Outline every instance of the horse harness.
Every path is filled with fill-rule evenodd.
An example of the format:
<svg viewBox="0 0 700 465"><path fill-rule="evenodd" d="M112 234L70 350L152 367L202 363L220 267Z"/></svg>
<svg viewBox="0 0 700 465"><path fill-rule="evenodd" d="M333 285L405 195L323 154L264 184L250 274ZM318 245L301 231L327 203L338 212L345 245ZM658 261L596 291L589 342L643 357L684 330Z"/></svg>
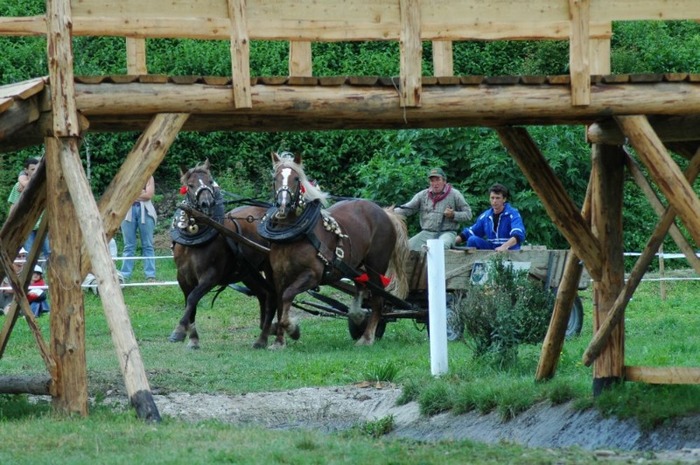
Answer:
<svg viewBox="0 0 700 465"><path fill-rule="evenodd" d="M196 219L188 214L179 207L176 211L171 225L170 234L171 239L175 242L187 246L191 246L204 244L214 239L218 233L215 229L210 227L206 224L198 223ZM219 189L212 189L208 186L201 186L195 194L195 203L192 202L189 194L180 204L184 206L201 211L196 202L196 198L203 189L207 189L212 192L214 199L214 203L212 219L220 223L224 221L224 206L223 197Z"/></svg>
<svg viewBox="0 0 700 465"><path fill-rule="evenodd" d="M338 222L326 211L322 209L320 200L314 200L307 203L293 224L278 224L273 220L276 207L270 208L267 212L258 226L258 233L264 238L272 242L287 243L297 241L305 237L317 251L316 255L324 265L323 277L329 277L335 268L346 277L353 278L360 276L359 272L344 262L345 252L343 248L343 239L349 239L348 235L344 234ZM320 219L325 230L337 235L338 243L334 250L329 249L314 233L314 227Z"/></svg>

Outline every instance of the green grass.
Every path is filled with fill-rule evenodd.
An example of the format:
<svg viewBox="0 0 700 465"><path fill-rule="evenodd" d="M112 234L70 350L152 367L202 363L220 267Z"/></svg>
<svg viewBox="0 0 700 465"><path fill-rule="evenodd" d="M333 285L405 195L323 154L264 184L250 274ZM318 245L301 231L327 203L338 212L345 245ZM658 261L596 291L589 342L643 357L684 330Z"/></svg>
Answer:
<svg viewBox="0 0 700 465"><path fill-rule="evenodd" d="M581 357L591 337L591 291L584 292L585 321L583 334L565 343L554 380L535 384L534 380L541 346L520 346L516 364L503 371L481 359L475 359L467 342L452 342L448 346L449 374L436 379L431 375L428 336L409 319L388 324L384 337L371 347L356 347L349 336L345 319L300 315L302 334L300 341L289 341L284 351L253 350L252 345L258 334L258 311L256 301L230 290L223 291L212 308L210 295L201 302L197 320L202 349L194 352L183 343L173 344L166 340L183 312L183 297L178 287L124 288L124 296L152 390L158 394L177 391L232 394L368 382L394 382L403 388L401 402L419 401L422 414L431 415L444 411L489 413L495 411L506 421L541 400L557 404L572 400L578 408L598 408L605 415L636 419L643 428L650 428L678 415L700 412L700 386L654 386L631 383L617 386L598 398L591 397L592 369L582 365ZM26 396L0 396L0 463L190 463L194 455L197 463L397 463L463 463L467 456L474 463L593 463L591 455L566 449L553 456L551 452L501 445L494 447L463 441L431 445L381 438L393 428L393 418L380 419L340 434L323 435L302 431L268 431L209 422L193 425L168 418L161 424L145 424L135 418L132 411L121 413L93 407L88 418L59 418L47 404L29 404ZM626 311L626 365L700 366L700 343L695 333L700 325L700 311L695 304L700 284L693 282L667 283L668 299L658 299L658 283L643 283ZM123 381L99 297L86 292L85 309L89 394L100 399L116 390L125 396ZM2 375L45 374L44 366L27 325L19 320L0 365ZM159 280L174 280L175 270L171 260L157 261ZM41 317L39 323L45 338L49 335L48 318ZM141 280L138 266L131 282Z"/></svg>

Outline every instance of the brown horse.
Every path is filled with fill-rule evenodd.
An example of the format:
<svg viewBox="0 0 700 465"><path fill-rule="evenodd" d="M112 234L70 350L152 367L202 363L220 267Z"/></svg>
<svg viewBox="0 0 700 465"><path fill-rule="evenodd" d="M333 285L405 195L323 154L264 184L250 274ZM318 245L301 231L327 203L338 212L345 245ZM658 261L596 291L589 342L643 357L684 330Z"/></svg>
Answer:
<svg viewBox="0 0 700 465"><path fill-rule="evenodd" d="M303 171L299 157L280 158L273 152L275 205L258 228L262 236L271 240L269 255L277 297L277 322L276 340L271 348L280 348L285 346L284 331L296 340L300 333L298 326L289 319L289 309L296 295L320 285L334 283L344 278L354 278L360 273L367 273L370 282L381 287L383 275L390 271L393 275L394 294L403 298L408 288L403 266L408 254L407 232L403 220L390 209L383 209L374 203L366 200L347 200L335 204L322 212L320 206L325 203L326 195L309 181ZM362 336L357 341L357 345L372 345L375 339L375 330L381 318L384 302L380 293L370 293L371 316ZM365 291L356 285L356 298Z"/></svg>
<svg viewBox="0 0 700 465"><path fill-rule="evenodd" d="M219 292L231 283L242 282L259 301L261 334L254 344L255 349L267 347L267 340L274 313L275 297L271 280L264 277L261 272L270 278L271 272L268 255L224 236L212 228L198 221L180 208L175 215L170 232L173 243L173 254L177 269L177 279L185 298L185 311L179 323L168 338L172 342L181 342L189 335L188 348L199 349L199 337L195 322L197 304L212 289L219 286ZM208 161L182 173L181 181L187 190L183 205L196 210L221 223L228 229L264 246L269 244L257 234L257 224L268 209L257 206L244 206L236 208L224 215L224 202L219 188L211 176Z"/></svg>

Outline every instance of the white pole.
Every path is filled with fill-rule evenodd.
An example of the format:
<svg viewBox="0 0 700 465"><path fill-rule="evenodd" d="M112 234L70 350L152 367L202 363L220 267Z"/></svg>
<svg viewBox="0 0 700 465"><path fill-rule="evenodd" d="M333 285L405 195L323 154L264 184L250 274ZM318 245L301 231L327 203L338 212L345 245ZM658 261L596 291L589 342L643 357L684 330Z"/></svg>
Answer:
<svg viewBox="0 0 700 465"><path fill-rule="evenodd" d="M448 372L447 345L445 268L444 249L443 241L436 239L427 240L428 295L429 305L429 325L431 357L431 372L433 376L439 376Z"/></svg>

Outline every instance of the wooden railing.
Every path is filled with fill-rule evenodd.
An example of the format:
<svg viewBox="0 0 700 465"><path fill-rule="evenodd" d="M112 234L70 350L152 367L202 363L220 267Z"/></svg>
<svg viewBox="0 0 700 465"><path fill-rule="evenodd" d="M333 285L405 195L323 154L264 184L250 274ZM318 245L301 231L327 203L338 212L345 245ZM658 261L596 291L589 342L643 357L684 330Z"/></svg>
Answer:
<svg viewBox="0 0 700 465"><path fill-rule="evenodd" d="M237 108L251 108L249 57L249 40L282 40L291 42L289 62L290 75L308 76L312 74L310 42L349 41L398 41L400 45L400 106L418 108L421 104L422 42L432 41L435 76L452 75L452 41L481 40L568 40L570 44L569 66L571 79L571 104L577 107L590 104L590 75L609 73L609 43L613 21L700 19L700 3L696 0L523 0L352 0L348 1L288 0L122 0L115 2L100 0L71 0L69 21L72 35L111 36L127 37L129 72L145 73L145 49L142 40L146 38L187 38L231 41L231 48L234 103ZM47 29L45 16L0 18L0 35L46 35Z"/></svg>

